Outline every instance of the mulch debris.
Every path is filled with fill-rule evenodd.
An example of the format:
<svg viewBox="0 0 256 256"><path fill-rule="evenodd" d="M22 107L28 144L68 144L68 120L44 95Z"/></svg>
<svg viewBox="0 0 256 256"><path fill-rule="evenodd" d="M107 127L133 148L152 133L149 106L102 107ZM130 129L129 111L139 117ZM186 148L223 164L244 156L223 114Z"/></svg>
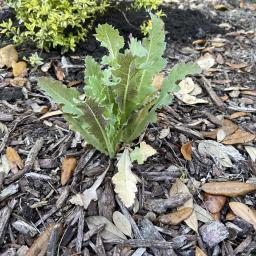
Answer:
<svg viewBox="0 0 256 256"><path fill-rule="evenodd" d="M79 88L83 83L83 60L87 54L99 59L105 53L91 34L86 42L79 45L76 52L62 55L57 51L40 54L44 61L43 69L31 70L25 75L26 81L13 81L13 75L10 70L0 69L0 255L131 255L136 256L165 255L252 255L256 254L255 216L256 203L255 192L247 193L243 196L225 197L221 204L214 196L210 198L201 189L202 184L213 181L226 182L231 180L256 184L256 91L255 87L256 75L256 8L254 3L248 1L243 8L239 8L239 1L221 1L222 6L218 6L220 1L166 1L162 8L166 14L167 46L165 56L168 61L167 70L178 62L200 61L204 71L201 75L186 83L181 94L175 96L173 103L159 111L157 124L149 125L143 139L158 152L142 165L134 164L133 171L140 178L136 203L128 210L115 194L111 178L115 172L116 161L110 162L108 158L83 142L79 134L70 131L67 124L55 104L38 89L35 78L45 75L64 80L65 84ZM118 28L127 40L131 32L140 38L139 25L146 15L123 10L121 4L120 9L114 9L96 21L96 23L108 22ZM87 209L77 203L70 203L72 197L91 188L108 167L108 172L102 176L103 180L97 189L97 201L92 200ZM6 147L14 148L24 163L24 168L7 168ZM61 173L63 160L71 158L77 160L66 181L61 186ZM161 215L171 213L183 222L175 225L161 223ZM237 208L233 213L228 205L230 201L240 202L250 210L245 214ZM34 47L24 45L18 49L20 59L36 51ZM193 209L197 223L177 215L188 211L184 207ZM5 8L0 11L0 21L14 16L10 10ZM4 36L0 43L0 49L11 42ZM218 204L216 213L206 206L210 203ZM114 223L113 216L114 211L118 211L119 223ZM177 194L172 191L172 185L177 187Z"/></svg>

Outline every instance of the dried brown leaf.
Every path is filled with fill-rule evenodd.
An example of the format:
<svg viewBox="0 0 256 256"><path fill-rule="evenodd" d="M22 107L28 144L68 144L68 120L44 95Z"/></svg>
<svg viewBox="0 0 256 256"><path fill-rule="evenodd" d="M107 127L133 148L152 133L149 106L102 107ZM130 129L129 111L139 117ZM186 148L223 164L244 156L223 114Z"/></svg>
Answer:
<svg viewBox="0 0 256 256"><path fill-rule="evenodd" d="M206 193L205 192L203 196L204 200L204 204L208 210L212 213L219 213L222 209L224 206L226 201L226 197L225 196L217 195L213 195Z"/></svg>
<svg viewBox="0 0 256 256"><path fill-rule="evenodd" d="M15 149L11 147L7 147L6 152L6 156L10 164L12 170L15 174L18 170L17 169L18 166L20 170L24 168L24 162L19 155Z"/></svg>
<svg viewBox="0 0 256 256"><path fill-rule="evenodd" d="M54 227L54 225L52 224L50 225L49 225L45 231L35 240L30 248L26 254L26 256L42 256L46 255L47 250L48 246L48 242L52 231Z"/></svg>
<svg viewBox="0 0 256 256"><path fill-rule="evenodd" d="M256 230L256 216L255 211L251 209L246 205L240 202L230 202L229 205L232 211L239 217L243 219L253 225L254 229Z"/></svg>
<svg viewBox="0 0 256 256"><path fill-rule="evenodd" d="M170 197L178 193L182 193L189 194L191 195L191 199L190 199L184 203L185 204L177 209L188 208L194 208L193 201L193 197L186 185L179 179L177 179L175 183L172 186L169 192L169 195ZM190 228L196 232L198 232L198 222L196 214L194 210L193 210L192 214L185 220L185 222Z"/></svg>
<svg viewBox="0 0 256 256"><path fill-rule="evenodd" d="M244 68L248 66L248 64L242 63L237 64L233 63L226 62L226 65L230 67L232 69L240 69Z"/></svg>
<svg viewBox="0 0 256 256"><path fill-rule="evenodd" d="M65 77L65 74L63 70L58 63L57 64L53 64L54 66L54 68L55 74L58 80L63 81Z"/></svg>
<svg viewBox="0 0 256 256"><path fill-rule="evenodd" d="M245 130L238 129L232 134L226 137L222 142L222 143L227 145L240 144L246 143L251 141L255 139L256 138L255 134L253 134L249 132L243 131Z"/></svg>
<svg viewBox="0 0 256 256"><path fill-rule="evenodd" d="M221 195L231 197L233 197L245 195L248 193L256 191L256 185L254 184L240 182L232 181L228 181L226 182L216 182L206 183L202 186L202 190L207 193L215 195Z"/></svg>
<svg viewBox="0 0 256 256"><path fill-rule="evenodd" d="M192 141L190 141L187 143L182 145L181 150L181 152L185 160L191 161L192 159Z"/></svg>
<svg viewBox="0 0 256 256"><path fill-rule="evenodd" d="M245 112L239 111L241 112L235 112L229 116L230 119L234 119L245 116L249 115L250 114Z"/></svg>
<svg viewBox="0 0 256 256"><path fill-rule="evenodd" d="M23 61L22 61L15 63L14 61L12 64L13 73L14 77L24 77L27 73L27 63Z"/></svg>
<svg viewBox="0 0 256 256"><path fill-rule="evenodd" d="M207 254L197 246L196 245L195 256L207 256Z"/></svg>
<svg viewBox="0 0 256 256"><path fill-rule="evenodd" d="M10 80L10 84L13 86L22 87L26 85L28 81L27 78L19 77L15 77L15 78Z"/></svg>
<svg viewBox="0 0 256 256"><path fill-rule="evenodd" d="M181 209L180 209L175 212L174 212L160 216L159 219L160 222L164 224L171 225L177 225L188 218L192 214L193 210L194 209L189 207L185 207Z"/></svg>
<svg viewBox="0 0 256 256"><path fill-rule="evenodd" d="M61 185L63 186L67 184L67 183L71 177L75 169L77 164L77 160L76 159L72 157L68 157L63 160L61 170Z"/></svg>

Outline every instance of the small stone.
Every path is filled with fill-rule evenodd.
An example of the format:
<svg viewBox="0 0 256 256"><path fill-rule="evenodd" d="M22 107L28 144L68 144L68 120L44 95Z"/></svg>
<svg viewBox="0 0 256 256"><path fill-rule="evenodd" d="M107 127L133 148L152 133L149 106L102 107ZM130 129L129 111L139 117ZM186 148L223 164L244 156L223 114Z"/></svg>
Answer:
<svg viewBox="0 0 256 256"><path fill-rule="evenodd" d="M210 247L214 247L215 246L222 241L226 239L229 235L228 229L227 229L225 225L218 221L213 221L203 225L200 229L200 233L204 242Z"/></svg>

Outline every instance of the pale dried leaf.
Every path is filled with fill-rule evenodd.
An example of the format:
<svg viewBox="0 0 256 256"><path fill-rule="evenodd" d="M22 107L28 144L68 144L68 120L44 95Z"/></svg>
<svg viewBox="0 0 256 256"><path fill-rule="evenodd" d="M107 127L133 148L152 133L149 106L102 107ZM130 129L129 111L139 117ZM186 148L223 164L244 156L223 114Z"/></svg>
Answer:
<svg viewBox="0 0 256 256"><path fill-rule="evenodd" d="M247 152L254 163L256 160L256 147L249 146L245 146L245 148Z"/></svg>
<svg viewBox="0 0 256 256"><path fill-rule="evenodd" d="M186 78L179 83L180 90L179 91L180 94L188 94L192 93L195 88L195 85L192 79L193 78L188 77Z"/></svg>
<svg viewBox="0 0 256 256"><path fill-rule="evenodd" d="M131 225L129 221L126 216L119 212L120 211L115 211L113 214L113 221L114 223L120 231L121 231L126 235L130 237L132 237L132 230Z"/></svg>
<svg viewBox="0 0 256 256"><path fill-rule="evenodd" d="M206 100L202 99L200 99L192 95L188 94L181 94L178 92L179 93L175 93L175 96L180 100L185 103L189 105L199 104L210 103Z"/></svg>
<svg viewBox="0 0 256 256"><path fill-rule="evenodd" d="M132 162L137 160L138 164L143 164L147 159L148 158L156 154L157 152L154 148L147 144L144 141L140 143L140 147L136 147L130 154L131 160Z"/></svg>
<svg viewBox="0 0 256 256"><path fill-rule="evenodd" d="M80 193L77 194L71 197L71 199L69 200L71 204L82 206L84 206L83 199L83 195Z"/></svg>
<svg viewBox="0 0 256 256"><path fill-rule="evenodd" d="M198 150L201 155L204 155L213 157L217 161L224 167L232 167L233 165L231 161L231 160L236 161L244 160L243 156L240 154L238 150L231 146L225 146L220 143L214 141L208 140L202 140L204 141L200 141L198 146Z"/></svg>
<svg viewBox="0 0 256 256"><path fill-rule="evenodd" d="M249 208L248 206L240 202L230 202L229 205L231 209L235 214L236 215L241 218L253 225L253 226L256 231L256 214L254 210Z"/></svg>
<svg viewBox="0 0 256 256"><path fill-rule="evenodd" d="M205 254L203 250L202 250L197 246L196 245L195 256L207 256L207 254Z"/></svg>
<svg viewBox="0 0 256 256"><path fill-rule="evenodd" d="M138 179L132 172L131 170L132 164L130 158L128 149L125 149L120 158L117 164L118 170L118 172L113 176L112 180L115 186L115 191L118 195L126 207L131 207L134 203L135 198L135 194L137 191L137 186L136 186Z"/></svg>
<svg viewBox="0 0 256 256"><path fill-rule="evenodd" d="M159 139L163 139L167 137L170 133L170 128L168 127L169 128L165 128L161 130L159 135Z"/></svg>
<svg viewBox="0 0 256 256"><path fill-rule="evenodd" d="M109 168L109 166L97 179L93 185L88 189L85 190L82 195L82 199L84 208L87 209L91 201L95 201L98 200L97 194L97 190L98 188L101 184L104 179L107 172Z"/></svg>
<svg viewBox="0 0 256 256"><path fill-rule="evenodd" d="M13 61L15 64L18 60L18 54L14 46L12 45L8 45L0 49L0 68L6 67L11 69Z"/></svg>
<svg viewBox="0 0 256 256"><path fill-rule="evenodd" d="M211 214L206 210L197 204L194 204L194 210L196 214L198 220L202 222L207 223L213 220L213 218Z"/></svg>
<svg viewBox="0 0 256 256"><path fill-rule="evenodd" d="M60 110L55 110L57 111L48 112L40 117L39 120L42 119L43 119L54 116L58 115L62 115L64 113Z"/></svg>
<svg viewBox="0 0 256 256"><path fill-rule="evenodd" d="M180 193L190 194L191 196L191 198L183 204L184 205L180 207L177 209L188 208L194 208L193 199L193 197L186 185L179 179L176 179L176 181L172 186L169 192L169 195L170 197L175 194ZM185 220L185 222L190 228L196 232L198 232L198 222L196 214L194 210L193 210L192 214Z"/></svg>
<svg viewBox="0 0 256 256"><path fill-rule="evenodd" d="M0 173L1 171L4 175L4 177L6 177L11 169L10 165L6 156L6 154L2 154L4 155L1 155L0 162Z"/></svg>
<svg viewBox="0 0 256 256"><path fill-rule="evenodd" d="M206 53L206 54L200 57L196 62L200 67L202 69L205 71L207 71L212 67L215 65L215 60L214 56L209 53Z"/></svg>
<svg viewBox="0 0 256 256"><path fill-rule="evenodd" d="M87 224L89 229L93 229L96 226L104 224L105 225L104 229L100 232L101 237L106 240L117 239L127 239L123 233L112 223L106 218L103 216L89 216L91 217L87 217L85 220Z"/></svg>

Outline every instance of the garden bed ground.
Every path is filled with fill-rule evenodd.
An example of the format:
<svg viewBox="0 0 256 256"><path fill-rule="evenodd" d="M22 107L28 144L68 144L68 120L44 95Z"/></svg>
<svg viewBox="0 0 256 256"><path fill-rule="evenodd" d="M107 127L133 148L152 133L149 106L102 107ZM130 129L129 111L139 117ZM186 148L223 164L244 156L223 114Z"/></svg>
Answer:
<svg viewBox="0 0 256 256"><path fill-rule="evenodd" d="M194 77L190 93L195 90L195 83L200 90L189 100L183 95L177 95L170 106L159 111L157 124L150 125L144 135L143 140L157 150L157 154L149 159L144 165L134 165L133 170L139 178L137 201L133 209L127 210L115 196L111 179L116 170L116 161L112 162L104 180L97 190L98 200L91 203L86 211L83 207L70 204L71 197L91 187L99 176L109 165L108 158L83 143L78 135L69 130L68 126L61 115L55 115L58 107L40 92L35 81L38 76L56 76L54 65L61 74L65 74L64 82L75 87L81 86L83 82L83 59L86 54L99 58L105 53L91 35L85 43L81 43L76 52L63 55L56 51L41 54L45 63L51 63L51 68L46 72L29 70L25 87L12 86L12 71L0 68L0 152L2 157L6 152L6 147L14 147L25 163L25 167L20 170L13 169L5 178L0 168L0 255L26 255L25 251L31 246L37 237L42 237L36 243L40 250L48 247L48 255L195 255L196 247L198 255L256 255L256 238L255 233L256 219L255 212L249 213L252 220L245 220L241 214L230 214L229 201L241 202L251 209L256 209L255 192L232 198L228 197L221 212L211 215L207 209L208 199L203 194L200 188L203 183L213 181L224 181L228 190L235 189L227 182L232 180L256 184L255 142L256 126L256 7L249 1L242 10L238 1L221 1L222 7L218 1L187 1L183 0L176 3L166 3L163 7L167 33L167 49L165 55L168 60L168 69L178 62L196 61L201 57L205 70L201 76ZM161 224L157 218L162 214L171 212L184 203L183 197L171 197L173 201L167 200L170 188L178 178L187 186L193 198L199 233L194 232L196 222L182 222L174 226ZM137 29L143 18L142 13L125 12L122 7L109 11L104 17L100 17L97 23L111 22L127 39L130 33L142 37ZM131 224L125 224L122 219L118 221L127 226L132 225L132 237L123 241L110 223L108 233L102 236L102 220L91 216L103 216L113 224L112 216L114 211L122 212L128 219ZM60 170L64 157L76 158L78 162L74 174L63 187L60 181ZM36 51L31 45L17 48L20 59ZM14 15L7 9L0 10L0 19ZM223 155L231 144L238 151ZM5 38L1 38L0 48L11 42ZM160 214L159 207L169 209ZM45 111L54 115L43 116ZM195 104L195 99L205 102ZM180 186L180 192L185 192L184 187ZM192 153L188 150L192 144Z"/></svg>

